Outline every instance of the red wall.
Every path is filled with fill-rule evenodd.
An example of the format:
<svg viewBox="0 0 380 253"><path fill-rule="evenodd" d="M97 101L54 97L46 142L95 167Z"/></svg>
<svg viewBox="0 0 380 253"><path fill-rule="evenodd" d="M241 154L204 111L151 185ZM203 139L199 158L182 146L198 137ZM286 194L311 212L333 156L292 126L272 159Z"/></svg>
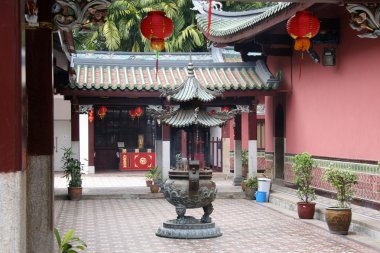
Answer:
<svg viewBox="0 0 380 253"><path fill-rule="evenodd" d="M349 13L342 7L337 7L331 13L338 13L341 17L341 33L340 44L336 46L336 67L325 67L320 64L313 63L309 56L305 55L302 61L302 74L299 80L299 70L300 54L295 53L292 60L293 70L291 74L290 58L286 57L269 57L268 62L269 67L273 73L282 70L284 79L279 89L288 89L286 104L286 153L298 153L306 151L316 156L320 156L380 161L380 39L361 39L357 37L357 33L349 27ZM273 151L273 136L269 136L273 131L268 123L267 134L267 151ZM328 45L314 47L321 57L321 50ZM293 82L290 81L293 74Z"/></svg>

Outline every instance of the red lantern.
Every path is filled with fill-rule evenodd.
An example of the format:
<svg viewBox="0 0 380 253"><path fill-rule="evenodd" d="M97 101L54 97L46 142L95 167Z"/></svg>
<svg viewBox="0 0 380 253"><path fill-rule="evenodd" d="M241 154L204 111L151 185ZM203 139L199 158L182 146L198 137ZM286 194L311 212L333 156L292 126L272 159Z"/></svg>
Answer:
<svg viewBox="0 0 380 253"><path fill-rule="evenodd" d="M157 51L161 51L166 47L164 42L165 38L170 37L174 29L174 26L172 20L165 16L165 12L161 11L151 11L141 22L140 30L144 37L151 41L150 45L152 49Z"/></svg>
<svg viewBox="0 0 380 253"><path fill-rule="evenodd" d="M101 120L105 118L103 117L105 117L108 110L107 107L103 106L101 106L98 110L98 115Z"/></svg>
<svg viewBox="0 0 380 253"><path fill-rule="evenodd" d="M224 112L229 112L230 110L230 108L226 106L225 106L221 108L221 111Z"/></svg>
<svg viewBox="0 0 380 253"><path fill-rule="evenodd" d="M208 113L212 116L215 115L216 111L213 109Z"/></svg>
<svg viewBox="0 0 380 253"><path fill-rule="evenodd" d="M94 109L93 108L89 111L88 116L89 122L92 123L94 119Z"/></svg>
<svg viewBox="0 0 380 253"><path fill-rule="evenodd" d="M129 114L132 119L133 121L136 116L136 113L134 109L132 110L131 111L130 109Z"/></svg>
<svg viewBox="0 0 380 253"><path fill-rule="evenodd" d="M134 112L135 110L135 114L138 118L142 116L143 112L142 108L140 106L136 108L135 108Z"/></svg>
<svg viewBox="0 0 380 253"><path fill-rule="evenodd" d="M319 31L320 27L320 23L317 17L313 16L310 11L301 11L296 13L296 15L290 18L287 23L287 29L288 33L292 38L296 40L295 42L294 49L297 51L306 51L310 48L311 44L310 39L317 35Z"/></svg>

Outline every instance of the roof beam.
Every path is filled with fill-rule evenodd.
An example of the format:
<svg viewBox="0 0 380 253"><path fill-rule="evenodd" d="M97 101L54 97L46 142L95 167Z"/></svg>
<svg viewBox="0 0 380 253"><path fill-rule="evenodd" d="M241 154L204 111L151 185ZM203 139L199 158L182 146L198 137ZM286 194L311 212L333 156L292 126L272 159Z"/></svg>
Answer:
<svg viewBox="0 0 380 253"><path fill-rule="evenodd" d="M312 0L314 1L308 0L284 0L280 2L284 2L303 3L313 2L314 4L323 3L344 4L347 3L378 3L378 0ZM229 0L232 2L274 2L276 3L281 1L269 0Z"/></svg>

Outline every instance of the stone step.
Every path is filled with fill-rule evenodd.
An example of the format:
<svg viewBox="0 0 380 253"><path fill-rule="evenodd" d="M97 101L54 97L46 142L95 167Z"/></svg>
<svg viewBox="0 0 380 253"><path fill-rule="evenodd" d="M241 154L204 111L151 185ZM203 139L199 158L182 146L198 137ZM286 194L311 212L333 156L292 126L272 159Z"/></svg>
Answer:
<svg viewBox="0 0 380 253"><path fill-rule="evenodd" d="M380 241L380 221L371 217L361 214L353 212L352 218L352 222L350 227L350 231L356 233L367 236L373 239ZM292 195L287 194L282 192L272 190L270 194L269 202L272 204L281 208L289 210L297 214L297 203L299 199ZM325 209L327 206L317 202L316 200L317 205L316 206L316 211L314 217L315 220L325 221ZM328 224L325 224L326 229Z"/></svg>

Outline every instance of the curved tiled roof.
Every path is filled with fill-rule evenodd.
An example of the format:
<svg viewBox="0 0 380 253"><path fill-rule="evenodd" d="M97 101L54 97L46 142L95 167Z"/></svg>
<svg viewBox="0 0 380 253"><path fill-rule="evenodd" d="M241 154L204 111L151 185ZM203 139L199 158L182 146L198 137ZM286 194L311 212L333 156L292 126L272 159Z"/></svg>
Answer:
<svg viewBox="0 0 380 253"><path fill-rule="evenodd" d="M214 37L221 37L231 35L243 30L247 29L255 25L284 10L291 6L294 3L283 2L273 6L265 9L265 11L261 13L256 13L249 15L241 15L237 16L217 14L212 14L212 19L210 31L210 35ZM201 13L196 16L197 21L198 25L203 32L207 31L208 22L208 18L207 13Z"/></svg>
<svg viewBox="0 0 380 253"><path fill-rule="evenodd" d="M201 110L198 111L198 108L194 109L188 109L184 110L180 109L175 112L172 116L163 120L163 123L169 125L173 127L177 127L181 128L193 125L196 125L204 127L214 127L223 125L226 121L214 117L209 114L208 112Z"/></svg>
<svg viewBox="0 0 380 253"><path fill-rule="evenodd" d="M129 91L133 90L142 91L158 91L164 88L174 89L181 85L187 78L187 73L186 66L188 62L181 61L169 62L164 61L159 63L159 71L156 77L155 61L150 61L100 60L78 60L74 60L74 65L77 75L76 82L67 86L72 89L89 90L116 90ZM262 89L267 90L276 89L279 83L269 71L264 62L258 61L255 63L207 63L194 62L195 68L194 75L202 87L213 90L217 89L222 90L245 90Z"/></svg>

